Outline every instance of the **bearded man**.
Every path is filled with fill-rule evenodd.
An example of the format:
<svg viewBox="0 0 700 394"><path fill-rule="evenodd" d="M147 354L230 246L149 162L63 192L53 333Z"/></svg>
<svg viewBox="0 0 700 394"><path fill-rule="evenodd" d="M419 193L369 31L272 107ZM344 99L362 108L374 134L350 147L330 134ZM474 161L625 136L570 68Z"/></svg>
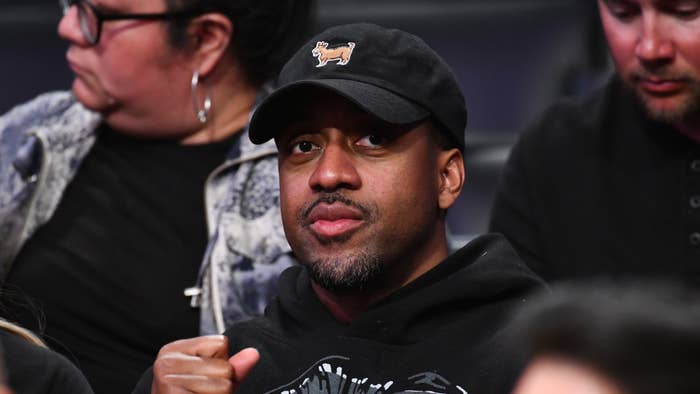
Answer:
<svg viewBox="0 0 700 394"><path fill-rule="evenodd" d="M543 286L540 280L522 263L502 237L490 234L476 239L456 253L448 255L444 216L461 191L465 177L463 157L466 110L463 96L449 67L418 36L369 24L354 24L327 29L301 48L285 66L280 76L281 88L262 102L251 119L250 140L259 144L274 138L279 151L280 205L286 237L301 265L283 272L278 296L268 307L264 317L231 326L224 336L202 337L174 342L162 348L151 375L145 374L135 393L249 393L459 393L504 394L510 392L520 364L507 343L504 328L512 308L522 304L528 293ZM320 41L332 49L352 48L351 55L323 58L315 49Z"/></svg>
<svg viewBox="0 0 700 394"><path fill-rule="evenodd" d="M668 277L697 285L700 279L700 1L640 0L598 0L599 12L617 72L603 89L580 102L566 100L554 106L529 130L524 133L514 148L504 171L492 212L491 231L503 233L529 265L546 280L583 279L599 276L616 279L631 277Z"/></svg>

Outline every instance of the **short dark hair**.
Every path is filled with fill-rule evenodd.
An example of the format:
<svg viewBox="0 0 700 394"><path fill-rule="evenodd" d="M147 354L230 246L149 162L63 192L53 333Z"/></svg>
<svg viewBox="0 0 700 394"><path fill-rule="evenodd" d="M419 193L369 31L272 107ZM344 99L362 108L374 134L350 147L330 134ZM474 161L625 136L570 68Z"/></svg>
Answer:
<svg viewBox="0 0 700 394"><path fill-rule="evenodd" d="M554 289L552 294L533 299L520 313L515 321L513 330L531 360L539 356L551 356L564 358L592 368L613 381L626 392L637 394L657 394L668 393L681 394L700 393L700 380L696 377L700 368L700 293L669 283L637 283L614 284L606 283L586 286L572 284Z"/></svg>
<svg viewBox="0 0 700 394"><path fill-rule="evenodd" d="M219 12L229 18L234 26L233 40L229 48L231 52L242 65L250 81L255 85L259 85L276 76L288 58L302 43L306 36L313 32L315 0L165 0L168 10L191 9L207 12ZM176 47L184 47L186 43L186 30L189 20L173 20L170 26L170 43Z"/></svg>

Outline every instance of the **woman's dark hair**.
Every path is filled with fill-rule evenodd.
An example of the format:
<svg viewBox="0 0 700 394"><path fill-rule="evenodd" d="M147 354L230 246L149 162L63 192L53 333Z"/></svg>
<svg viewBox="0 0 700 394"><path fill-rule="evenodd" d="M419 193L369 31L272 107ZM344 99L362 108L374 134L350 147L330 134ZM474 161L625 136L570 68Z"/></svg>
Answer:
<svg viewBox="0 0 700 394"><path fill-rule="evenodd" d="M234 28L233 39L229 49L241 64L253 84L259 85L276 76L291 54L296 51L303 41L315 29L313 12L315 0L166 0L167 10L196 10L204 12L218 12L226 16L232 21ZM186 30L189 20L174 20L170 25L170 41L174 47L186 47Z"/></svg>
<svg viewBox="0 0 700 394"><path fill-rule="evenodd" d="M697 377L700 370L700 296L697 292L670 284L657 282L614 285L609 283L590 285L571 285L555 288L551 294L534 299L520 312L513 326L520 345L524 345L530 360L540 356L553 356L571 360L592 368L619 385L625 392L633 394L683 394L700 393L700 381Z"/></svg>
<svg viewBox="0 0 700 394"><path fill-rule="evenodd" d="M0 286L0 330L8 332L20 337L36 345L46 347L39 335L12 322L17 316L10 312L10 307L16 312L25 313L36 318L37 332L43 332L45 325L45 317L36 303L19 289L12 286Z"/></svg>

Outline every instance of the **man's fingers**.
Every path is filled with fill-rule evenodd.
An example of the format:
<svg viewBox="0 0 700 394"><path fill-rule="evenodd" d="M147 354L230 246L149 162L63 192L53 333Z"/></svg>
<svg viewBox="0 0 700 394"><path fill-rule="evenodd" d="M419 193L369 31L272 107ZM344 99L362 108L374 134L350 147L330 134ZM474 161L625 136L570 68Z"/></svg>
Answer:
<svg viewBox="0 0 700 394"><path fill-rule="evenodd" d="M164 394L189 393L214 394L230 394L233 387L234 368L225 359L213 358L207 358L179 353L165 353L156 360L153 367L154 379L151 393Z"/></svg>
<svg viewBox="0 0 700 394"><path fill-rule="evenodd" d="M234 373L233 380L237 383L243 381L260 359L259 352L253 348L245 348L232 356L228 359L228 363L233 367Z"/></svg>
<svg viewBox="0 0 700 394"><path fill-rule="evenodd" d="M184 392L189 392L201 394L231 394L233 387L232 381L228 379L216 378L210 376L192 375L185 375L171 374L163 376L163 383L165 383L166 387L175 388Z"/></svg>
<svg viewBox="0 0 700 394"><path fill-rule="evenodd" d="M167 353L158 357L154 364L154 372L156 376L177 375L196 375L209 376L219 378L230 379L234 379L234 368L225 360L213 358L205 358L179 353Z"/></svg>
<svg viewBox="0 0 700 394"><path fill-rule="evenodd" d="M152 392L161 394L188 393L200 393L204 394L223 393L230 394L249 373L258 361L260 356L257 350L250 348L244 349L228 359L228 341L226 337L218 335L176 341L164 346L159 353L153 368L154 377Z"/></svg>
<svg viewBox="0 0 700 394"><path fill-rule="evenodd" d="M212 335L180 340L169 343L162 347L158 356L169 353L181 353L194 356L198 356L210 358L219 358L225 360L228 356L228 340L226 336L220 335Z"/></svg>

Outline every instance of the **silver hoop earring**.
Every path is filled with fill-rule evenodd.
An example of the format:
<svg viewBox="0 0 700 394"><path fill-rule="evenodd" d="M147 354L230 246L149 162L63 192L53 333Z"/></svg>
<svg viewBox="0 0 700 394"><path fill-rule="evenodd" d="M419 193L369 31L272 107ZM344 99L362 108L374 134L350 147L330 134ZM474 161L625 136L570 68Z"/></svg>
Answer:
<svg viewBox="0 0 700 394"><path fill-rule="evenodd" d="M199 84L199 72L197 69L193 74L191 82L192 100L195 113L199 121L203 124L207 122L210 111L212 106L212 102L209 93L205 87L205 95L202 108L199 106L199 102L197 92L197 88Z"/></svg>

